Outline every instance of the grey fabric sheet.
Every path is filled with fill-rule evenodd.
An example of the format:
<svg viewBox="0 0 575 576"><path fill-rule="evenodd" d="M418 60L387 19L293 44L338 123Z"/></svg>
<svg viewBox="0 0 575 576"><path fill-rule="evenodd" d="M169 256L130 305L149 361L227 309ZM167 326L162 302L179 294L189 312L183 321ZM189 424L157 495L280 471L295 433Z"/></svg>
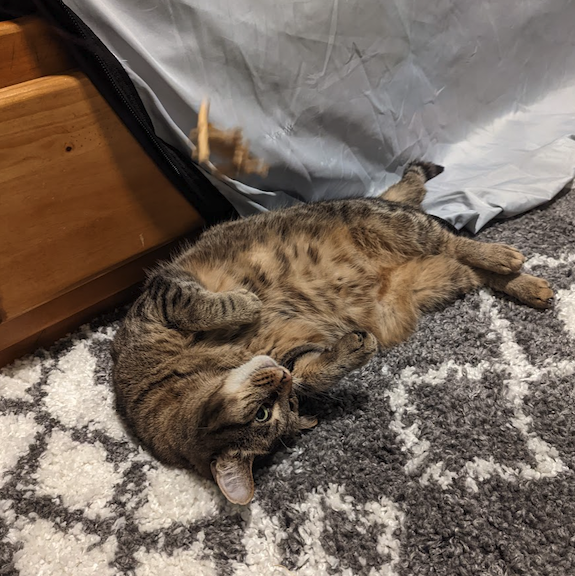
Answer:
<svg viewBox="0 0 575 576"><path fill-rule="evenodd" d="M203 97L211 99L210 119L221 128L241 127L255 154L272 166L268 178L247 177L241 181L215 182L241 214L300 202L357 195L372 196L397 180L404 164L417 157L445 164L446 172L431 182L424 208L461 228L477 231L491 219L519 214L552 198L575 174L575 0L523 0L516 2L453 0L303 0L268 3L243 0L65 0L125 66L144 101L160 137L189 152L188 134L196 124L198 107Z"/></svg>

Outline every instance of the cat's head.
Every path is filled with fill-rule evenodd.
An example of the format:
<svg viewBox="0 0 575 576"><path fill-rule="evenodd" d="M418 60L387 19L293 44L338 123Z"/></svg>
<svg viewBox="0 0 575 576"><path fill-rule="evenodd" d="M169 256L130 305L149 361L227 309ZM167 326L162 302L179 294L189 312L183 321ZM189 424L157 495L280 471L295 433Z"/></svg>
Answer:
<svg viewBox="0 0 575 576"><path fill-rule="evenodd" d="M303 429L312 428L317 420L299 415L297 398L292 388L292 379L289 371L267 356L256 356L243 365L227 372L222 383L203 404L199 417L196 442L204 459L209 458L209 469L222 492L231 503L246 504L253 498L254 488L252 467L255 457L266 455L274 451L283 438L293 437ZM198 468L205 468L207 462L200 462Z"/></svg>

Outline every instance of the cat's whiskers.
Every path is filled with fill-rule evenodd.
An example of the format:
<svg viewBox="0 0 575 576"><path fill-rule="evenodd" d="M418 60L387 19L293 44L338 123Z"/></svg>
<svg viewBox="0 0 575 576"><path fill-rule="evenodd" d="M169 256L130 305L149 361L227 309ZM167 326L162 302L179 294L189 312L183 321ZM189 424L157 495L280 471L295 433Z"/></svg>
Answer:
<svg viewBox="0 0 575 576"><path fill-rule="evenodd" d="M289 448L285 443L281 437L279 437L279 440L282 445L287 449L289 450Z"/></svg>

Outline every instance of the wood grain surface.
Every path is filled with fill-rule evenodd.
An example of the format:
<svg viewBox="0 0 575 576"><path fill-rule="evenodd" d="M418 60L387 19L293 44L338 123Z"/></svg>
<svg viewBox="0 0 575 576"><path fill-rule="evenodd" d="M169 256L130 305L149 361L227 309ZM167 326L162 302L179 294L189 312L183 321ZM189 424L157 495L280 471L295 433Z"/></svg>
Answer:
<svg viewBox="0 0 575 576"><path fill-rule="evenodd" d="M75 315L85 320L87 310L102 310L97 304L124 292L139 282L143 275L142 265L131 265L123 272L121 267L203 225L202 218L169 182L145 153L88 80L79 72L66 75L48 76L0 89L0 351L37 335ZM110 279L105 289L95 281L105 275ZM91 282L93 289L76 291Z"/></svg>
<svg viewBox="0 0 575 576"><path fill-rule="evenodd" d="M53 29L38 17L28 16L14 20L0 22L0 88L2 88L44 76L61 73L74 67L72 60L63 47L61 40Z"/></svg>

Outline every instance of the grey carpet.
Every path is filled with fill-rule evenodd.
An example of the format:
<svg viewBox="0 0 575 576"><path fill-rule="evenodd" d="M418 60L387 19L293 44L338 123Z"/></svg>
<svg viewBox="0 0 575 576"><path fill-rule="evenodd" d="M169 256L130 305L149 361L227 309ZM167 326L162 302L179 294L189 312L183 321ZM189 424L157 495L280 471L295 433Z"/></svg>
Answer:
<svg viewBox="0 0 575 576"><path fill-rule="evenodd" d="M0 575L51 575L285 575L497 575L575 575L575 277L575 193L570 192L543 209L490 227L479 238L515 244L528 255L527 268L550 279L558 294L554 309L540 312L481 290L424 319L414 337L351 375L322 400L308 403L307 408L320 417L320 425L262 465L256 473L257 489L255 501L244 509L226 504L213 485L189 473L163 468L132 442L115 415L110 387L110 339L120 316L109 316L3 371L0 380Z"/></svg>

